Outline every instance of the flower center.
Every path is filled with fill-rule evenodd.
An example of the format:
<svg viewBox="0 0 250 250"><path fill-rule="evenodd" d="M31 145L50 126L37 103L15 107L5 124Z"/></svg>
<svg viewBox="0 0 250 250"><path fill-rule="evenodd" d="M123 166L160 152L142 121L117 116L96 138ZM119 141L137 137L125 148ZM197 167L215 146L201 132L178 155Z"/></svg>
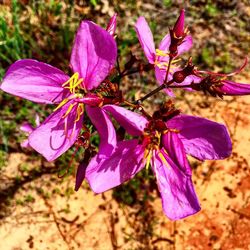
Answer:
<svg viewBox="0 0 250 250"><path fill-rule="evenodd" d="M169 53L159 49L156 49L156 56L154 64L156 66L160 69L163 70L167 70L168 64L169 62ZM174 65L182 59L176 59L172 60L172 62L170 66L170 73L173 73L175 68L178 68L176 67L178 66ZM164 58L167 57L168 57L168 58Z"/></svg>
<svg viewBox="0 0 250 250"><path fill-rule="evenodd" d="M70 101L73 101L69 106L65 113L63 114L61 118L64 119L64 131L66 136L68 136L68 117L72 110L74 110L75 117L74 120L74 126L70 136L68 137L72 137L75 131L76 124L80 119L84 112L84 104L81 102L77 101L77 99L82 98L86 92L86 91L82 86L83 79L79 77L79 73L76 72L71 76L69 80L65 82L62 86L64 89L68 89L71 94L71 95L61 101L58 106L53 110L56 111L65 105Z"/></svg>
<svg viewBox="0 0 250 250"><path fill-rule="evenodd" d="M160 119L156 119L149 121L149 122L144 130L142 137L142 146L143 144L145 148L144 155L144 160L146 160L146 168L148 169L152 157L154 152L157 152L158 155L161 159L164 164L164 165L168 166L169 165L166 160L164 156L164 154L168 154L162 144L162 136L167 133L169 132L173 132L178 133L179 131L175 129L171 129L167 127L165 122Z"/></svg>

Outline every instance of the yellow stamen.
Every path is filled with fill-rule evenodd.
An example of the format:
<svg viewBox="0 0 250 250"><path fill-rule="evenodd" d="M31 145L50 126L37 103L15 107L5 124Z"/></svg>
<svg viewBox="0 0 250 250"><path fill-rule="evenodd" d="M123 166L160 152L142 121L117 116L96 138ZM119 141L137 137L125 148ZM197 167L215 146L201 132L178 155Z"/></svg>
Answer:
<svg viewBox="0 0 250 250"><path fill-rule="evenodd" d="M70 99L66 98L64 100L60 102L60 104L53 110L56 111L67 103L69 100Z"/></svg>
<svg viewBox="0 0 250 250"><path fill-rule="evenodd" d="M170 54L168 53L167 53L159 49L156 49L156 55L159 56L167 56Z"/></svg>
<svg viewBox="0 0 250 250"><path fill-rule="evenodd" d="M76 104L77 106L77 103L73 103L72 105L71 103L67 111L66 112L62 117L63 118L67 117L68 115L71 111Z"/></svg>
<svg viewBox="0 0 250 250"><path fill-rule="evenodd" d="M78 104L77 111L77 116L75 120L74 119L74 123L75 123L79 121L81 116L84 112L84 107L83 103L79 103L81 104Z"/></svg>
<svg viewBox="0 0 250 250"><path fill-rule="evenodd" d="M166 160L164 156L160 151L159 154L158 154L160 158L166 167L167 166L169 169L169 165Z"/></svg>
<svg viewBox="0 0 250 250"><path fill-rule="evenodd" d="M152 157L152 150L150 150L147 155L147 156L146 160L147 158L146 165L146 169L148 170L149 169L150 161Z"/></svg>
<svg viewBox="0 0 250 250"><path fill-rule="evenodd" d="M75 93L76 89L83 81L83 80L81 77L79 80L79 75L77 72L73 74L68 81L65 82L62 86L65 88L69 89L71 93Z"/></svg>

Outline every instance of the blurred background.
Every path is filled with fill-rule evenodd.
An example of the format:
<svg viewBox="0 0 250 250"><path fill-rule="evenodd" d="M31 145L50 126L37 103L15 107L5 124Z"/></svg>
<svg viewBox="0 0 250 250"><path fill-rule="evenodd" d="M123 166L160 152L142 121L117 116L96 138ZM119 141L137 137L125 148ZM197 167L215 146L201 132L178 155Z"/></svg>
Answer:
<svg viewBox="0 0 250 250"><path fill-rule="evenodd" d="M145 249L250 249L250 170L249 166L250 152L250 97L226 97L222 100L195 93L176 91L176 105L186 113L204 117L227 125L233 142L233 154L228 160L200 162L190 158L193 171L193 178L202 209L198 214L177 222L171 222L164 216L154 177L150 171L142 170L134 179L119 187L100 195L94 195L85 181L78 193L74 192L74 179L76 167L82 156L83 150L79 150L71 163L73 148L53 163L49 163L39 155L31 150L21 148L20 144L26 137L20 130L21 123L28 121L35 125L35 115L38 114L42 120L50 113L53 107L33 103L1 92L0 99L0 249L102 249L124 249L128 250ZM33 58L53 65L69 73L69 61L74 34L81 20L88 19L105 28L111 16L117 11L117 40L119 48L121 68L127 60L131 52L145 61L133 26L140 15L145 16L154 34L154 38L157 44L175 22L181 8L186 7L186 22L194 39L194 45L190 53L183 56L185 60L191 55L195 64L201 69L223 72L229 72L241 65L249 53L250 41L250 1L205 1L201 0L185 1L160 0L136 1L129 0L51 1L6 0L0 2L0 80L4 75L6 70L14 61L24 58ZM141 75L137 74L122 79L122 88L128 99L136 99L156 87L152 73ZM167 98L164 93L159 93L144 104L149 113ZM233 79L239 82L250 83L249 64L244 71ZM98 138L93 138L93 144L97 143Z"/></svg>

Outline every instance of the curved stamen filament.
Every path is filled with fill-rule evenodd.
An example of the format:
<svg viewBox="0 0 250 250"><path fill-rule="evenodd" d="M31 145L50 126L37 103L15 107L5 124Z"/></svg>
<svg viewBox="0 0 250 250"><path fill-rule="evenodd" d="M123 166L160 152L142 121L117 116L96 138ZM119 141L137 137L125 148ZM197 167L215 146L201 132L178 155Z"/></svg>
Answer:
<svg viewBox="0 0 250 250"><path fill-rule="evenodd" d="M66 118L69 114L75 105L77 105L77 103L73 103L72 105L71 103L69 107L63 116L62 117L62 118Z"/></svg>
<svg viewBox="0 0 250 250"><path fill-rule="evenodd" d="M81 115L83 115L84 111L84 107L83 103L79 103L81 104L78 104L77 111L77 115L74 121L74 123L75 123L80 120Z"/></svg>

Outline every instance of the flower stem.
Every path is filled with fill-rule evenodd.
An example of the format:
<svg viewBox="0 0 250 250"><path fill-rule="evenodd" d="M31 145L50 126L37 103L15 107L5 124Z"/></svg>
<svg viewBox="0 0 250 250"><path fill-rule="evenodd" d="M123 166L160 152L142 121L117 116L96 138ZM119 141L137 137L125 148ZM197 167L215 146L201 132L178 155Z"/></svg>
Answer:
<svg viewBox="0 0 250 250"><path fill-rule="evenodd" d="M141 104L142 102L158 92L172 84L174 82L173 80L167 81L170 69L171 63L173 58L171 56L168 63L168 65L165 78L163 84L141 98L136 101L135 100L135 104Z"/></svg>

